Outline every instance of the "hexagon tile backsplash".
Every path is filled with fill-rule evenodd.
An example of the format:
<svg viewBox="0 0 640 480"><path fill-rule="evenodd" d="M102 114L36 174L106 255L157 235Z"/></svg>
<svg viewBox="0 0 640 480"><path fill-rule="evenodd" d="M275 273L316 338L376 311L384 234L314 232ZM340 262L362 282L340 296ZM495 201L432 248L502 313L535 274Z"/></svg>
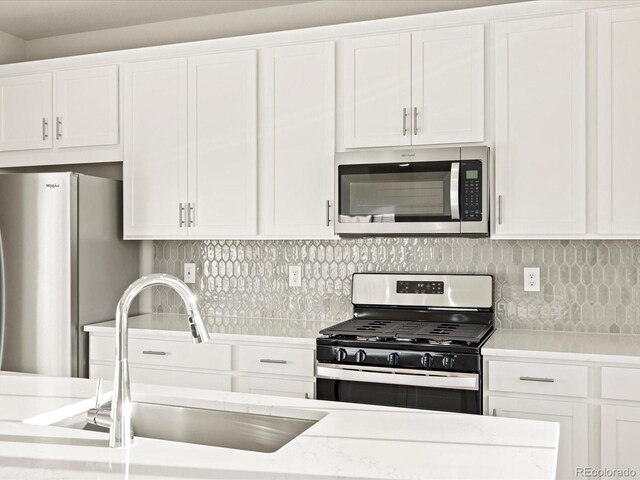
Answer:
<svg viewBox="0 0 640 480"><path fill-rule="evenodd" d="M353 310L350 301L351 276L354 272L387 271L442 273L489 273L495 276L496 323L499 327L567 331L640 334L640 241L495 241L488 239L445 238L366 238L329 241L154 241L154 271L182 276L182 263L196 262L196 284L194 288L204 315L309 320L324 322L328 325L347 319ZM153 312L183 312L181 302L167 289L158 286L153 293ZM523 292L523 270L524 266L539 266L541 270L541 292ZM288 265L302 265L302 287L288 287Z"/></svg>

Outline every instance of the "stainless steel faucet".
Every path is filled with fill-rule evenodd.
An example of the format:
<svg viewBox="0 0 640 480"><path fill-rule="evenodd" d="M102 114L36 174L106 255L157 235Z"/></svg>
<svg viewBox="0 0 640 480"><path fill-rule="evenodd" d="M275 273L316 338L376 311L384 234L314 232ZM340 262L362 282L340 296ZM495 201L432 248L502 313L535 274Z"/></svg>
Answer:
<svg viewBox="0 0 640 480"><path fill-rule="evenodd" d="M138 279L127 288L117 305L116 318L116 359L113 396L110 416L105 415L105 409L91 409L88 414L88 421L110 428L109 447L125 447L131 445L133 438L131 419L131 404L128 359L128 312L131 304L138 294L144 289L152 286L163 285L171 288L177 292L185 303L190 329L194 343L206 343L209 339L209 335L200 315L196 302L196 298L186 284L174 276L163 274L152 274Z"/></svg>

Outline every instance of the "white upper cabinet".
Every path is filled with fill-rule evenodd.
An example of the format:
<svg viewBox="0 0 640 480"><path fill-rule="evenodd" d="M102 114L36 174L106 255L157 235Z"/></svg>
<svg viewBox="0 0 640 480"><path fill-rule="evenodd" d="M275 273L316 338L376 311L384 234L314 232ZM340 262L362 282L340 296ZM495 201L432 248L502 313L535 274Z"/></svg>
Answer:
<svg viewBox="0 0 640 480"><path fill-rule="evenodd" d="M51 148L53 144L52 125L52 77L51 73L5 77L0 77L0 151L13 151L17 150Z"/></svg>
<svg viewBox="0 0 640 480"><path fill-rule="evenodd" d="M637 181L640 176L640 163L638 156L640 149L640 137L638 129L640 121L640 40L640 7L604 11L597 14L597 62L598 66L597 137L597 191L598 195L597 224L598 234L640 234L640 198Z"/></svg>
<svg viewBox="0 0 640 480"><path fill-rule="evenodd" d="M193 57L189 58L189 165L188 184L189 236L255 235L257 231L257 62L255 50Z"/></svg>
<svg viewBox="0 0 640 480"><path fill-rule="evenodd" d="M342 44L342 63L344 116L344 148L479 142L484 141L484 25L472 25L428 30L420 32L395 34L345 39Z"/></svg>
<svg viewBox="0 0 640 480"><path fill-rule="evenodd" d="M473 25L460 27L429 30L412 34L412 124L413 130L412 145L472 142L482 142L484 138L484 25Z"/></svg>
<svg viewBox="0 0 640 480"><path fill-rule="evenodd" d="M405 33L346 39L342 43L344 99L344 144L346 148L403 145L411 145L410 118L411 112L411 34Z"/></svg>
<svg viewBox="0 0 640 480"><path fill-rule="evenodd" d="M110 65L98 67L59 71L55 72L55 124L52 131L55 132L56 146L61 147L77 147L119 144L119 118L118 65Z"/></svg>
<svg viewBox="0 0 640 480"><path fill-rule="evenodd" d="M119 141L119 120L118 65L109 65L44 73L0 78L0 151L11 151L75 147L88 147L106 145L117 145Z"/></svg>
<svg viewBox="0 0 640 480"><path fill-rule="evenodd" d="M260 169L260 234L270 236L331 236L333 232L330 203L333 198L333 170L335 146L335 47L333 42L271 48L261 51L260 72L260 122L261 126Z"/></svg>
<svg viewBox="0 0 640 480"><path fill-rule="evenodd" d="M175 237L186 237L187 170L187 59L170 59L127 64L124 68L124 130L125 146L123 170L124 190L124 237Z"/></svg>
<svg viewBox="0 0 640 480"><path fill-rule="evenodd" d="M495 182L496 188L494 222L496 234L582 234L586 232L585 92L585 13L572 14L499 22L495 25Z"/></svg>

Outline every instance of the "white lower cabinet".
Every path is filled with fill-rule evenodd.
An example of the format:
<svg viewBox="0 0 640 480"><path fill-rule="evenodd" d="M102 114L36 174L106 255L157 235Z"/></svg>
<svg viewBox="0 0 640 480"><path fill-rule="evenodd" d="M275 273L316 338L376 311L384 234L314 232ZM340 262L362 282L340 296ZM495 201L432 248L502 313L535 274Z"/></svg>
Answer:
<svg viewBox="0 0 640 480"><path fill-rule="evenodd" d="M513 398L489 396L489 411L495 416L546 421L556 422L560 424L560 437L556 478L561 479L577 478L576 468L588 466L588 409L586 403L543 400L521 397Z"/></svg>
<svg viewBox="0 0 640 480"><path fill-rule="evenodd" d="M601 463L603 468L616 469L632 469L640 473L640 457L638 443L640 439L640 406L602 405L601 410Z"/></svg>
<svg viewBox="0 0 640 480"><path fill-rule="evenodd" d="M550 357L547 351L536 357L536 352L527 352L527 355L512 357L485 353L483 358L485 415L490 415L535 420L557 422L560 427L559 449L556 478L560 480L590 477L589 469L628 469L640 474L640 458L638 444L640 437L640 368L635 364L617 364L600 362L596 360L574 361Z"/></svg>
<svg viewBox="0 0 640 480"><path fill-rule="evenodd" d="M315 397L315 385L314 381L295 380L265 377L242 376L237 378L236 391L246 393L291 397L296 397L309 399Z"/></svg>
<svg viewBox="0 0 640 480"><path fill-rule="evenodd" d="M302 398L315 398L315 347L305 342L281 344L272 340L261 342L260 336L244 336L237 340L213 341L203 345L195 345L187 338L170 338L146 333L142 335L131 332L129 336L129 366L131 382L173 386ZM89 349L90 363L89 378L101 378L113 381L115 343L113 334L91 332Z"/></svg>
<svg viewBox="0 0 640 480"><path fill-rule="evenodd" d="M134 383L151 384L189 388L210 389L222 391L231 391L233 375L209 372L197 372L154 367L138 366L130 366L129 371L130 377L130 381ZM113 381L115 370L115 364L111 363L92 363L90 366L90 378L102 378L106 380Z"/></svg>

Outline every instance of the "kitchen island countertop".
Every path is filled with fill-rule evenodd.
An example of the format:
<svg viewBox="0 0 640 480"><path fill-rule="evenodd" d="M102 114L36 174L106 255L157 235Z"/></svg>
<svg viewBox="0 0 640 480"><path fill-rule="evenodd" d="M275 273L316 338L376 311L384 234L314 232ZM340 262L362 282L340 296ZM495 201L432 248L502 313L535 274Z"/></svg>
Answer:
<svg viewBox="0 0 640 480"><path fill-rule="evenodd" d="M525 420L399 409L308 400L134 384L132 388L134 400L149 401L150 397L165 403L199 402L211 408L269 414L282 409L323 416L320 421L274 453L262 453L173 442L137 437L133 446L126 449L107 448L107 434L48 425L93 406L94 380L43 377L2 373L0 378L0 478L23 479L206 479L218 478L233 479L440 479L449 478L472 479L550 479L554 478L558 439L558 424Z"/></svg>

